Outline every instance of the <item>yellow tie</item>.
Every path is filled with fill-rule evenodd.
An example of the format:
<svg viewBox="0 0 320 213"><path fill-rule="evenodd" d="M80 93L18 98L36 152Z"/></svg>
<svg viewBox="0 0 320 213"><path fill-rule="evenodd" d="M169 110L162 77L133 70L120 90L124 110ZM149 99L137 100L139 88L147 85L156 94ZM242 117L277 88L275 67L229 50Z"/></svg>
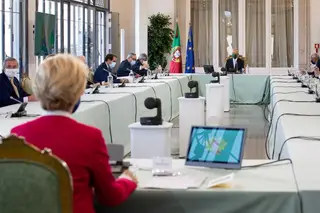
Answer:
<svg viewBox="0 0 320 213"><path fill-rule="evenodd" d="M15 92L18 98L20 98L20 96L18 90L18 89L14 83L14 78L11 78L10 81Z"/></svg>

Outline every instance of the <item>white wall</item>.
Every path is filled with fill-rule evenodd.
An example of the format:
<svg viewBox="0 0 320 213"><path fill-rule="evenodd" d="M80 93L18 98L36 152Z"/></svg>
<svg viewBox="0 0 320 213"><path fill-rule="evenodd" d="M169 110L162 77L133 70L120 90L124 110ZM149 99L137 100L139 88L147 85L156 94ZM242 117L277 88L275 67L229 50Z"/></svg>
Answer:
<svg viewBox="0 0 320 213"><path fill-rule="evenodd" d="M310 51L309 55L315 52L314 45L316 43L320 43L320 27L319 22L320 18L319 16L320 0L310 0L310 11L309 9L310 15Z"/></svg>
<svg viewBox="0 0 320 213"><path fill-rule="evenodd" d="M172 19L172 23L174 24L175 16L175 0L135 0L135 21L136 19L135 28L135 49L136 53L140 54L141 53L147 53L148 51L147 33L148 17L154 14L161 13L165 15L169 15ZM126 0L116 0L119 1L128 1Z"/></svg>
<svg viewBox="0 0 320 213"><path fill-rule="evenodd" d="M125 31L125 55L126 55L131 52L135 52L135 0L111 0L110 3L111 12L116 12L120 13L120 29L124 29Z"/></svg>

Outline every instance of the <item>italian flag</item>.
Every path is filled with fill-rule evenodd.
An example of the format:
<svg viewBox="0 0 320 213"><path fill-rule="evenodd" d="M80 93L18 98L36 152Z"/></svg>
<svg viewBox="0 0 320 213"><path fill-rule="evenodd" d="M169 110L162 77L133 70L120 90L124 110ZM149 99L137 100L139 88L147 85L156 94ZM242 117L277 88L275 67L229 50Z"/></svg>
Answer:
<svg viewBox="0 0 320 213"><path fill-rule="evenodd" d="M180 35L179 26L177 22L176 24L175 34L174 36L172 46L171 55L172 59L170 65L170 73L182 73L182 65L181 50Z"/></svg>

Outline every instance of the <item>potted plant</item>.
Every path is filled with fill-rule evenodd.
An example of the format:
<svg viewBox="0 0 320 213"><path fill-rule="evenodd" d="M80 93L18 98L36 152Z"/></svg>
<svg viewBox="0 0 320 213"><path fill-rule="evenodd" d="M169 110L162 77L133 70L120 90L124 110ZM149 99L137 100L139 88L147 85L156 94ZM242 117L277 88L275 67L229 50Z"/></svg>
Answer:
<svg viewBox="0 0 320 213"><path fill-rule="evenodd" d="M157 68L160 64L164 69L166 67L167 63L167 54L170 54L173 35L173 30L169 27L172 25L170 16L159 13L149 17L148 36L148 53L150 69L153 70Z"/></svg>

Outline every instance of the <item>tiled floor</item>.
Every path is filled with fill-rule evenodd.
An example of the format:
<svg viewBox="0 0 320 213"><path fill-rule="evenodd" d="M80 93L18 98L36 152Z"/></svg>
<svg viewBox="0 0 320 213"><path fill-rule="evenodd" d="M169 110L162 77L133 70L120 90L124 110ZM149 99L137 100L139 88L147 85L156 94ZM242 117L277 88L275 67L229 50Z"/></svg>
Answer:
<svg viewBox="0 0 320 213"><path fill-rule="evenodd" d="M220 123L220 125L225 126L231 126L242 127L247 129L247 134L245 147L244 158L247 159L266 159L264 143L265 143L265 137L268 127L263 114L264 107L260 106L252 105L232 105L229 113L226 113ZM179 125L179 118L176 118L173 122L175 127L172 132L173 140L177 140L179 131L178 127ZM209 121L209 125L214 125L214 121Z"/></svg>

